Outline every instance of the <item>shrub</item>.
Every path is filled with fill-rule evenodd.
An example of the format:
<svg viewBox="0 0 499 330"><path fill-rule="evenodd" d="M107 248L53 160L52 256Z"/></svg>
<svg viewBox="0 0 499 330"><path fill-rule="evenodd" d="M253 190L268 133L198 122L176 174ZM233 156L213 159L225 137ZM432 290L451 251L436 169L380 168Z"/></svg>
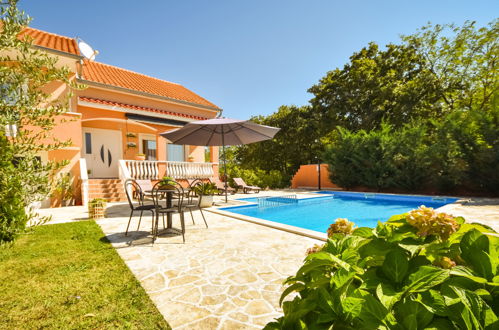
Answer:
<svg viewBox="0 0 499 330"><path fill-rule="evenodd" d="M390 188L398 188L411 190L421 188L425 183L425 179L428 174L428 153L425 141L426 127L422 125L407 125L402 128L395 130L387 124L382 124L379 130L353 132L339 127L337 133L333 135L332 142L327 148L323 156L325 162L329 164L330 180L343 187L349 188L360 185L380 190Z"/></svg>
<svg viewBox="0 0 499 330"><path fill-rule="evenodd" d="M499 194L499 106L487 111L455 111L438 120L408 124L396 129L383 123L380 129L368 131L361 130L356 132L340 128L330 135L330 142L323 155L324 162L328 163L331 181L345 188L363 186L379 190L392 189L404 190L410 192L430 190L436 192L448 193L457 188L475 191L487 192L495 195Z"/></svg>
<svg viewBox="0 0 499 330"><path fill-rule="evenodd" d="M276 170L266 171L259 169L245 169L240 167L236 165L230 165L227 170L227 174L229 178L229 183L232 183L232 179L236 177L240 177L249 185L253 185L258 186L262 188L283 188L289 185L289 178L285 178L285 176L281 172ZM223 176L223 167L220 170L220 175Z"/></svg>
<svg viewBox="0 0 499 330"><path fill-rule="evenodd" d="M395 216L385 223L379 223L375 229L362 227L356 229L350 234L331 232L326 245L309 250L304 264L293 277L288 278L285 283L289 285L281 295L281 302L293 292L296 297L283 303L284 316L267 325L265 329L344 329L348 328L369 329L499 329L499 236L488 226L464 223L464 218L456 218L424 208L403 215Z"/></svg>
<svg viewBox="0 0 499 330"><path fill-rule="evenodd" d="M204 195L213 195L218 192L218 190L215 185L216 184L210 183L200 183L193 188L194 192L199 196Z"/></svg>

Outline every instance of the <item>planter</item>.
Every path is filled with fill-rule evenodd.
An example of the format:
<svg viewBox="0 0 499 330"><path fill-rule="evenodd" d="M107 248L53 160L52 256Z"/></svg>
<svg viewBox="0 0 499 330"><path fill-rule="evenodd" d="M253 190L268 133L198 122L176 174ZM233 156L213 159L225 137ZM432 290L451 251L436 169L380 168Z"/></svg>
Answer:
<svg viewBox="0 0 499 330"><path fill-rule="evenodd" d="M158 187L160 188L158 189L167 190L176 190L176 186L172 185L162 185Z"/></svg>
<svg viewBox="0 0 499 330"><path fill-rule="evenodd" d="M140 155L136 155L135 158L135 160L144 161L146 157L144 156L146 155L138 156Z"/></svg>
<svg viewBox="0 0 499 330"><path fill-rule="evenodd" d="M213 195L201 195L200 198L200 207L204 207L203 208L207 207L211 207L213 204Z"/></svg>
<svg viewBox="0 0 499 330"><path fill-rule="evenodd" d="M62 200L61 205L63 207L72 206L73 204L73 199L69 199L71 200Z"/></svg>
<svg viewBox="0 0 499 330"><path fill-rule="evenodd" d="M101 219L105 217L105 212L107 203L105 201L101 200L94 200L89 203L88 208L89 218L94 219L92 220Z"/></svg>

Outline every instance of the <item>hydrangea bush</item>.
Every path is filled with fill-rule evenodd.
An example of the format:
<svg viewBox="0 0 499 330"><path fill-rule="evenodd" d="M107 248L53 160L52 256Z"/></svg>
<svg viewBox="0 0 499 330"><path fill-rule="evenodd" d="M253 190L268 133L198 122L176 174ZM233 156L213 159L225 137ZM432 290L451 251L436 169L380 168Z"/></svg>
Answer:
<svg viewBox="0 0 499 330"><path fill-rule="evenodd" d="M406 214L395 216L374 228L364 227L353 229L353 224L345 219L338 219L328 230L328 240L324 246L316 246L308 250L304 264L295 275L286 280L287 287L281 297L284 316L266 325L267 329L499 329L499 235L486 225L465 223L464 219L437 212L430 208L422 207Z"/></svg>

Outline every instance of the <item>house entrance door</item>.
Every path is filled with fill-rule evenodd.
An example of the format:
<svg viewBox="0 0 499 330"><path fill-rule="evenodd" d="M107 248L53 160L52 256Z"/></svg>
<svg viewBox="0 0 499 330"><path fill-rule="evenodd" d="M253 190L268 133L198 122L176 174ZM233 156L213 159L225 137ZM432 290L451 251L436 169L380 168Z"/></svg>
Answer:
<svg viewBox="0 0 499 330"><path fill-rule="evenodd" d="M83 128L83 150L89 172L89 178L116 178L119 176L118 161L122 155L122 142L121 131L91 128Z"/></svg>

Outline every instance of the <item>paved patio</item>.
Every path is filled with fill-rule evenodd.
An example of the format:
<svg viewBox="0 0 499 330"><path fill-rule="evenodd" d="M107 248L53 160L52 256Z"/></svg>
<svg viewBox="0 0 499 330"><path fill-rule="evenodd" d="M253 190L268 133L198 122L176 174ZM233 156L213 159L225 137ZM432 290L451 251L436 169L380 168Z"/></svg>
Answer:
<svg viewBox="0 0 499 330"><path fill-rule="evenodd" d="M186 216L186 243L182 245L182 237L178 235L162 236L152 246L149 232L151 227L150 216L142 222L140 231L135 231L138 218L133 219L133 229L128 238L124 236L129 209L127 205L115 205L108 207L108 218L98 222L109 239L148 293L162 314L174 329L246 329L259 328L281 314L278 302L282 289L282 281L287 277L294 274L303 261L306 249L318 241L312 239L281 231L205 212L210 228L206 228L198 211L193 213L197 225L192 224L190 216ZM174 217L174 226L178 224L178 217Z"/></svg>
<svg viewBox="0 0 499 330"><path fill-rule="evenodd" d="M282 314L278 302L282 289L282 280L294 274L301 265L307 248L320 242L314 239L205 211L210 228L206 229L198 210L194 214L196 225L192 224L190 216L186 213L186 243L182 244L182 235L161 236L152 246L150 237L151 223L149 214L144 216L139 232L137 230L138 216L132 219L131 232L128 237L124 236L129 213L128 204L116 203L108 205L107 218L98 221L104 232L125 262L139 280L165 318L174 329L251 329L262 328L266 323ZM445 206L442 210L455 215L463 215L470 221L478 221L490 225L499 231L499 199L475 199L470 202ZM81 207L42 210L54 215L54 222L69 221L85 218L85 209ZM259 196L283 194L283 191L262 192ZM177 215L173 222L175 227L179 225ZM309 197L311 193L301 192ZM236 194L233 198L244 197Z"/></svg>

